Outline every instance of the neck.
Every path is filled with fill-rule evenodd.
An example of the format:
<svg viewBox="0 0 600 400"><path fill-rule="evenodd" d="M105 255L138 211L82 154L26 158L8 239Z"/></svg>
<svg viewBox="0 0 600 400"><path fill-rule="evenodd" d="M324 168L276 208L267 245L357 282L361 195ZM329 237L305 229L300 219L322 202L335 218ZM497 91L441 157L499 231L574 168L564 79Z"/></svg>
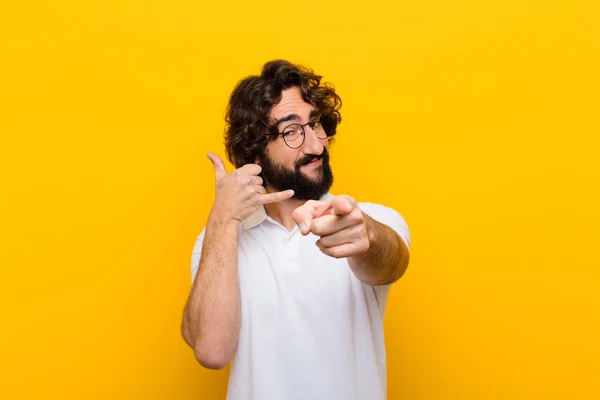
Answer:
<svg viewBox="0 0 600 400"><path fill-rule="evenodd" d="M293 219L292 214L295 209L303 205L306 201L292 198L286 200L274 203L265 204L264 206L266 214L284 227L289 231L294 230L292 229L297 225ZM273 192L274 191L268 188L267 193Z"/></svg>

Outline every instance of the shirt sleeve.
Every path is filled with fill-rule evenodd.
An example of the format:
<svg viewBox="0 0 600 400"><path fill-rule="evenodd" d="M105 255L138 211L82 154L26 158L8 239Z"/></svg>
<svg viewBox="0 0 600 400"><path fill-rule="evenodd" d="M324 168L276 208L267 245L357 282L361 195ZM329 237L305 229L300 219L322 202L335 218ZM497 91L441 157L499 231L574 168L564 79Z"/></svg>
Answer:
<svg viewBox="0 0 600 400"><path fill-rule="evenodd" d="M410 232L407 224L405 220L398 212L391 208L382 205L371 203L358 203L362 211L378 222L386 225L395 231L406 244L410 252ZM372 286L369 287L374 293L381 315L383 316L385 312L387 301L392 284ZM369 285L364 284L365 288Z"/></svg>
<svg viewBox="0 0 600 400"><path fill-rule="evenodd" d="M407 224L405 220L396 210L382 205L371 203L358 203L361 210L375 220L392 228L402 239L410 250L410 232Z"/></svg>
<svg viewBox="0 0 600 400"><path fill-rule="evenodd" d="M206 229L204 228L201 232L197 238L192 251L191 264L191 269L192 285L194 281L199 267L205 233Z"/></svg>

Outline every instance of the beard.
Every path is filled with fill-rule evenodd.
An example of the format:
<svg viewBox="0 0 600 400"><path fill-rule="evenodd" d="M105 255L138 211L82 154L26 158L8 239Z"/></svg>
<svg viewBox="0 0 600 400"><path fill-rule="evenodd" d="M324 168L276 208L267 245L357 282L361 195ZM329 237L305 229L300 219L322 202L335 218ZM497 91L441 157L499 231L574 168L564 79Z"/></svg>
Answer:
<svg viewBox="0 0 600 400"><path fill-rule="evenodd" d="M262 171L261 175L266 185L277 191L294 190L294 195L292 198L299 200L318 200L328 192L333 182L333 175L329 163L329 156L328 151L325 147L321 155L307 155L295 162L293 170L290 170L281 165L276 163L267 155L265 150L259 157L259 160ZM315 180L310 178L300 171L301 167L319 159L323 160L317 170L320 176Z"/></svg>

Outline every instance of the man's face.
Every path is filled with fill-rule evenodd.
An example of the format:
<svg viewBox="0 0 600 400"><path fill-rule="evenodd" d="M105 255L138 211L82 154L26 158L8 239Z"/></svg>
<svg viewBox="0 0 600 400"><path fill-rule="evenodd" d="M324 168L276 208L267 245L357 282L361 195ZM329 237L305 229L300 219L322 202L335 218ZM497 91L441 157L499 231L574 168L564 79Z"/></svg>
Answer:
<svg viewBox="0 0 600 400"><path fill-rule="evenodd" d="M328 149L329 141L325 139L319 139L311 127L308 125L304 127L305 133L304 144L295 150L287 146L280 134L276 140L269 141L263 154L259 156L258 161L262 168L262 175L267 186L278 191L293 189L295 193L293 198L301 200L317 200L327 193L333 182L333 177L330 167ZM305 102L298 87L293 87L282 91L281 101L272 107L269 117L276 124L278 132L282 132L288 125L293 123L304 124L310 121L313 106Z"/></svg>

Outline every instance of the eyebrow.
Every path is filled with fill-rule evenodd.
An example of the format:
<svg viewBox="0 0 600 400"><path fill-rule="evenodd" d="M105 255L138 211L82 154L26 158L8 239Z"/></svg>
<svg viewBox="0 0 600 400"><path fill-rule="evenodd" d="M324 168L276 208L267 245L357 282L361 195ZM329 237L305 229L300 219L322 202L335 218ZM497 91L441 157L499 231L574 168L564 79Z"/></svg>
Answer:
<svg viewBox="0 0 600 400"><path fill-rule="evenodd" d="M276 122L275 126L279 126L281 123L289 121L297 121L301 120L301 117L297 114L293 113L281 118ZM311 119L320 113L317 109L312 109L309 115L309 120L313 120Z"/></svg>

